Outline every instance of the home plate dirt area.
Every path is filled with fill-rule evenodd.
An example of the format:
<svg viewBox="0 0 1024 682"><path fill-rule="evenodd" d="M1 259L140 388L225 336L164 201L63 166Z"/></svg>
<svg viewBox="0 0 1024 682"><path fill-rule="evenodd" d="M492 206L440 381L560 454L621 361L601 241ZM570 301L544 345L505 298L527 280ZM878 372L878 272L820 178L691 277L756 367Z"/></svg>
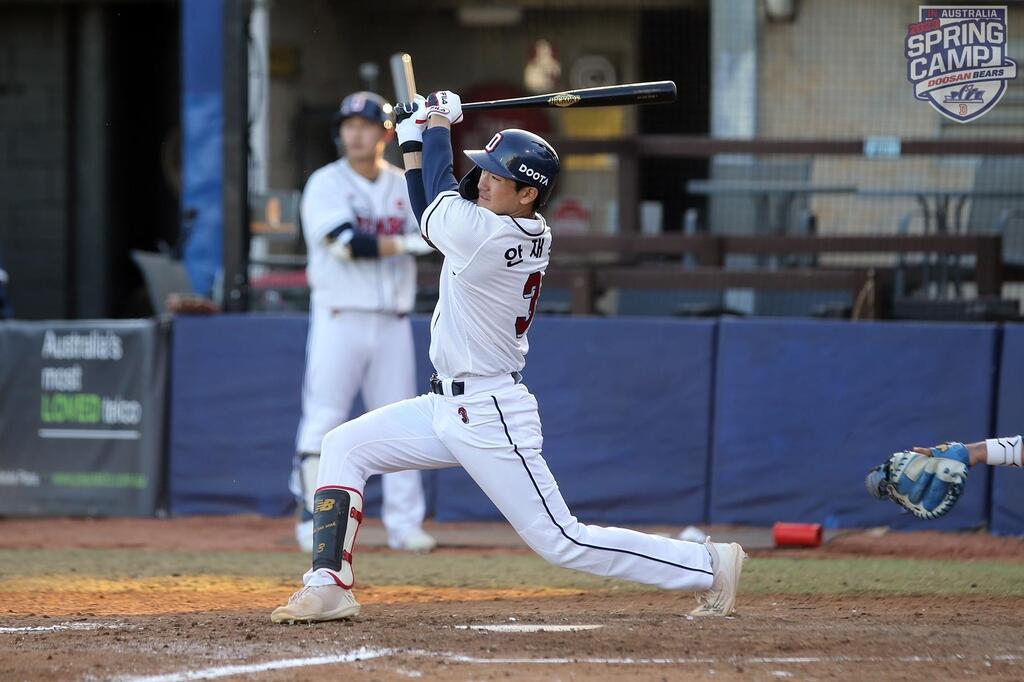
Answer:
<svg viewBox="0 0 1024 682"><path fill-rule="evenodd" d="M693 597L550 567L521 545L505 525L440 524L430 527L444 546L430 555L413 555L382 549L383 531L371 521L361 533L355 562L361 614L355 620L311 625L271 625L268 614L295 590L309 559L291 547L291 520L250 517L209 517L184 519L0 520L0 680L185 680L210 679L320 680L358 673L365 680L404 679L484 680L529 679L714 679L718 680L821 679L860 680L1024 679L1024 541L978 533L845 532L812 550L773 550L766 530L716 527L706 529L717 539L743 541L749 552L735 618L694 620L685 614L695 605ZM679 528L648 529L675 534Z"/></svg>

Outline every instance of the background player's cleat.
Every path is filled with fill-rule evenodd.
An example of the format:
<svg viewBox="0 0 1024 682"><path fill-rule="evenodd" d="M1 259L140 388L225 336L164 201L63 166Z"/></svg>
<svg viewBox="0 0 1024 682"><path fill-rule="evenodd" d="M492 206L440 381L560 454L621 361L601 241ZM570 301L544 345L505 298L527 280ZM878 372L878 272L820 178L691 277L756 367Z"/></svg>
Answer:
<svg viewBox="0 0 1024 682"><path fill-rule="evenodd" d="M435 538L420 528L407 533L397 544L392 545L392 549L423 553L432 551L437 545Z"/></svg>
<svg viewBox="0 0 1024 682"><path fill-rule="evenodd" d="M733 612L743 564L747 556L739 543L712 543L709 537L704 544L711 555L714 578L711 588L696 595L699 606L689 613L693 616L728 616Z"/></svg>
<svg viewBox="0 0 1024 682"><path fill-rule="evenodd" d="M305 586L292 595L287 604L274 610L270 616L273 623L313 622L335 620L353 617L359 613L360 607L351 591L336 585Z"/></svg>

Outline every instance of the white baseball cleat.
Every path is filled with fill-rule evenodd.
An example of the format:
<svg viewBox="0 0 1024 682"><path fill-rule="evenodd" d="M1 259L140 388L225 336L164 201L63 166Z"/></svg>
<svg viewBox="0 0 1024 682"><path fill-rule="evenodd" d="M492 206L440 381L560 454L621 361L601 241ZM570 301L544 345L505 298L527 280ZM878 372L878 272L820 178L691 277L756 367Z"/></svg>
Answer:
<svg viewBox="0 0 1024 682"><path fill-rule="evenodd" d="M292 595L286 605L276 608L270 616L273 623L316 622L343 619L358 615L361 605L356 601L352 592L337 585L306 586Z"/></svg>
<svg viewBox="0 0 1024 682"><path fill-rule="evenodd" d="M416 529L404 535L397 545L392 545L393 549L422 553L430 552L437 546L437 542L435 538L421 529Z"/></svg>
<svg viewBox="0 0 1024 682"><path fill-rule="evenodd" d="M709 537L704 543L711 555L714 578L711 588L696 595L699 606L689 613L693 616L728 616L733 612L743 564L747 556L739 543L712 543Z"/></svg>

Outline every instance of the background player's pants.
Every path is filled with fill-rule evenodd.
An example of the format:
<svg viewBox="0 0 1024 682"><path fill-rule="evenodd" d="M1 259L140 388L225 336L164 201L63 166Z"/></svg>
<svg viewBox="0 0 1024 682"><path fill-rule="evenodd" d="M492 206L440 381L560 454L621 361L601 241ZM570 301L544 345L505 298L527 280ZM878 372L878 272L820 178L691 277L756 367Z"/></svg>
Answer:
<svg viewBox="0 0 1024 682"><path fill-rule="evenodd" d="M335 485L362 490L369 475L393 471L463 466L530 547L550 563L599 575L622 578L672 589L703 590L711 586L712 574L708 552L703 545L617 528L608 528L582 524L570 513L541 453L542 435L536 400L523 385L515 385L508 376L467 381L467 394L452 398L430 394L393 404L349 422L330 432L324 439L318 486ZM312 570L305 579L313 579Z"/></svg>
<svg viewBox="0 0 1024 682"><path fill-rule="evenodd" d="M415 396L415 360L411 326L408 316L367 312L333 312L327 306L312 306L311 311L302 399L302 415L296 439L297 452L320 453L323 436L348 418L357 392L361 390L366 408L371 410ZM407 533L420 527L425 514L425 500L419 471L403 471L382 477L383 499L382 519L388 531L389 540L394 547Z"/></svg>

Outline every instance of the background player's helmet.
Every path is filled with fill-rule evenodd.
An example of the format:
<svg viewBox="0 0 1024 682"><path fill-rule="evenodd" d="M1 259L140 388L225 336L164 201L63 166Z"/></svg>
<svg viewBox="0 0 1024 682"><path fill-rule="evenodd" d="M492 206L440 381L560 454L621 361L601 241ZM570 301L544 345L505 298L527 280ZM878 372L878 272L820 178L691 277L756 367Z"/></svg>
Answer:
<svg viewBox="0 0 1024 682"><path fill-rule="evenodd" d="M552 193L560 168L559 159L554 149L541 137L527 131L518 129L506 129L495 134L482 150L465 150L465 154L476 166L460 180L459 191L465 199L474 200L478 197L478 180L483 169L499 176L515 180L536 188L538 192L536 207L543 207Z"/></svg>
<svg viewBox="0 0 1024 682"><path fill-rule="evenodd" d="M339 126L345 119L356 116L378 123L390 130L393 126L393 108L383 97L375 93L366 91L360 91L349 95L344 98L332 119L331 135L336 147L340 147L340 139Z"/></svg>

